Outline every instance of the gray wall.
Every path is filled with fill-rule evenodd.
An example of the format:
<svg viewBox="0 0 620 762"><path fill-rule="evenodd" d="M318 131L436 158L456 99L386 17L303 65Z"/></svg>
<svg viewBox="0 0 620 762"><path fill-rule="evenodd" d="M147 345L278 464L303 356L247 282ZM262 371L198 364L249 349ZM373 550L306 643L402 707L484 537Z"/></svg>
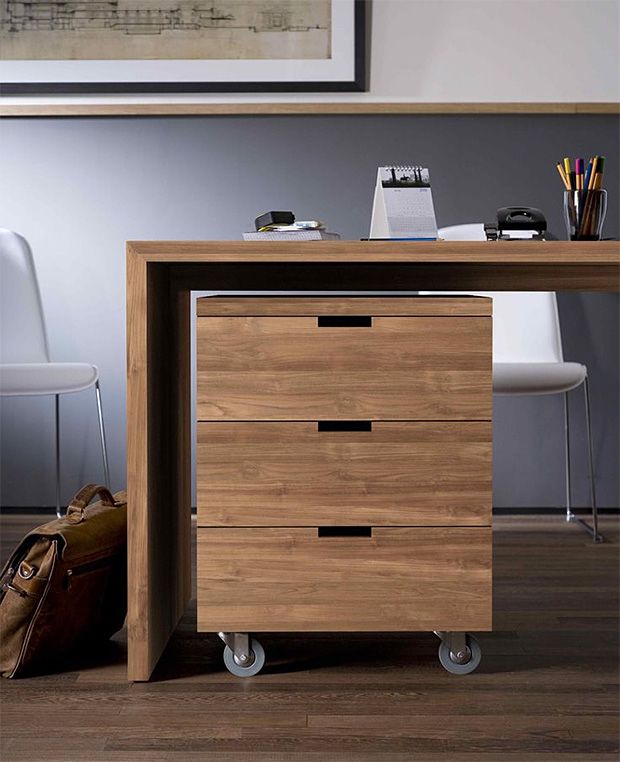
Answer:
<svg viewBox="0 0 620 762"><path fill-rule="evenodd" d="M348 239L367 235L377 165L392 162L423 163L431 168L435 203L439 225L491 219L498 206L524 203L544 209L552 231L562 237L561 186L554 165L562 155L605 154L608 158L607 186L611 200L605 234L618 237L618 117L585 116L425 116L156 118L148 119L4 119L0 124L2 175L0 182L0 225L19 231L29 239L35 253L54 360L93 362L100 367L115 489L125 485L124 242L129 239L234 239L249 228L257 211L290 207L301 217L319 217ZM496 400L495 504L499 506L558 506L563 502L562 405L560 397ZM601 506L618 506L618 296L602 294L561 294L559 299L566 358L587 363L591 376L597 476ZM1 503L8 506L51 505L54 498L51 399L7 399L2 401ZM63 499L67 499L80 483L101 478L93 394L88 392L63 398ZM587 497L581 396L574 392L576 503L585 504Z"/></svg>

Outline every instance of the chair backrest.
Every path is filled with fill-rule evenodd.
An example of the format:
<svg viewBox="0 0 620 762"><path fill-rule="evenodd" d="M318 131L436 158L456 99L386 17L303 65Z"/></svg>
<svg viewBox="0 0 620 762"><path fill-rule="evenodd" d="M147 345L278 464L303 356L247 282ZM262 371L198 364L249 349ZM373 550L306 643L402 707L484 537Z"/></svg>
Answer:
<svg viewBox="0 0 620 762"><path fill-rule="evenodd" d="M21 236L9 230L0 228L0 363L30 363L49 362L49 355L43 310L32 253L26 240Z"/></svg>
<svg viewBox="0 0 620 762"><path fill-rule="evenodd" d="M493 360L498 363L541 362L563 362L563 353L556 296L554 292L442 292L446 293L468 293L493 298ZM485 241L485 245L504 246L519 246L519 242L495 243L487 244L483 223L474 223L443 228L438 231L438 236L447 240Z"/></svg>

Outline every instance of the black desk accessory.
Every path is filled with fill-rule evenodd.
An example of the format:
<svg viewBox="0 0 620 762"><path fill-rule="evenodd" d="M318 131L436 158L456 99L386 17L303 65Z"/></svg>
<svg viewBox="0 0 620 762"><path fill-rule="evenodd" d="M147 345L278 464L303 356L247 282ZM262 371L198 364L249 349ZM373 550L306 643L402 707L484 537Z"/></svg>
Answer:
<svg viewBox="0 0 620 762"><path fill-rule="evenodd" d="M488 240L521 240L525 239L536 240L545 240L547 228L547 223L542 211L536 208L524 207L502 207L497 210L497 222L491 223L485 223L484 228Z"/></svg>

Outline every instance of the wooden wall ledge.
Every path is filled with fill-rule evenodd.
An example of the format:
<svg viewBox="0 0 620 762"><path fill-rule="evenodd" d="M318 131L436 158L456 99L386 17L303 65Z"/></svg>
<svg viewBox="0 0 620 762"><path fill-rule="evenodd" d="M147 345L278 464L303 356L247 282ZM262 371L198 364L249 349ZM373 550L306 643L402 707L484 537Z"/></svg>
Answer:
<svg viewBox="0 0 620 762"><path fill-rule="evenodd" d="M236 115L335 115L446 114L620 114L620 102L544 102L517 103L503 102L464 103L372 102L304 102L168 103L53 103L5 104L0 100L0 117L130 116L213 116Z"/></svg>

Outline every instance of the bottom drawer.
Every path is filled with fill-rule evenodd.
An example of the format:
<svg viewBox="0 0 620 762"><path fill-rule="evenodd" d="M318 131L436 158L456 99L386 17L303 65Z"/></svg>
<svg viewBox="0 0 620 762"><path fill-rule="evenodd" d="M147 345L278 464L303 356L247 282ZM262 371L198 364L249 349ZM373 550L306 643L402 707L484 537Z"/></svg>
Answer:
<svg viewBox="0 0 620 762"><path fill-rule="evenodd" d="M356 532L355 528L226 528L198 529L197 566L198 627L200 631L409 631L418 630L490 630L492 602L492 548L490 527L445 528L433 527L387 527L359 528L360 536L333 535L332 532Z"/></svg>

